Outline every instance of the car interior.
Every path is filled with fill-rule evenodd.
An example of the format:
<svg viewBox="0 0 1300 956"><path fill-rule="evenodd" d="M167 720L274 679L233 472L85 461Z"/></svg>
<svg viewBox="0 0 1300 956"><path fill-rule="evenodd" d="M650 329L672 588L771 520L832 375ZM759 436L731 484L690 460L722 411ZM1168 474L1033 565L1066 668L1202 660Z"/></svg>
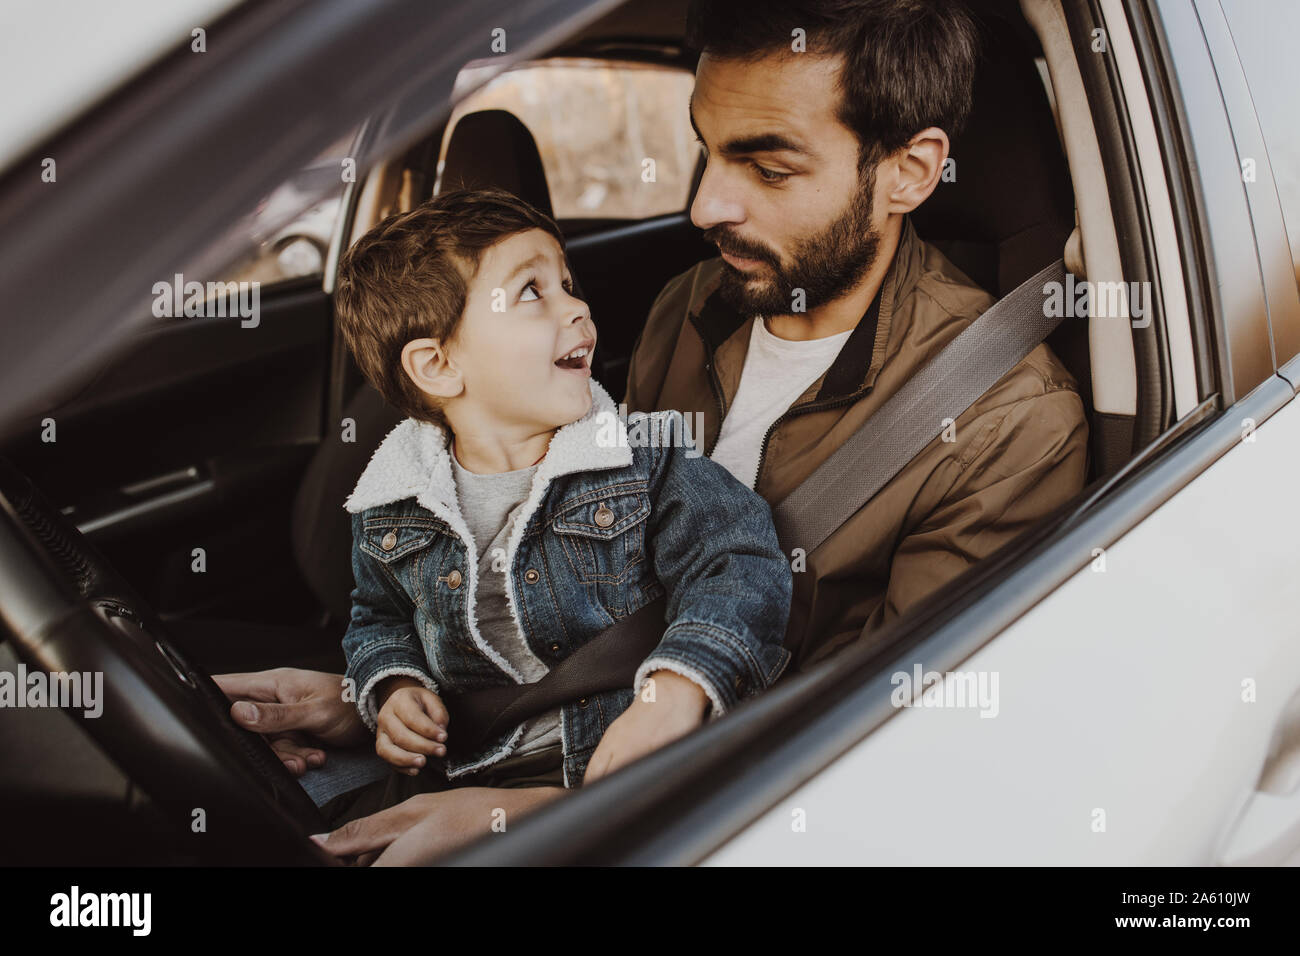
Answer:
<svg viewBox="0 0 1300 956"><path fill-rule="evenodd" d="M259 335L244 334L230 318L157 323L68 400L0 448L15 473L5 479L30 490L31 515L44 514L50 540L63 540L58 521L74 527L163 624L169 639L195 670L209 674L291 665L341 672L352 585L350 518L341 506L380 441L401 418L360 375L335 329L329 291L340 251L380 220L454 186L500 185L548 213L553 209L543 158L529 128L509 111L487 109L465 114L450 130L444 122L365 171L347 191L325 273L285 282L264 292ZM1076 276L1102 282L1130 277L1098 151L1094 115L1078 77L1068 25L1044 3L976 0L983 41L970 122L951 147L957 170L912 217L916 230L979 285L1000 297L1059 257ZM654 297L667 280L716 253L690 222L690 198L680 211L640 220L562 219L571 266L602 335L594 374L616 400L622 395L630 356ZM1079 382L1092 433L1087 500L1174 421L1161 326L1094 318L1062 324L1047 341ZM71 857L101 854L105 860L192 859L175 843L151 857L136 838L161 826L148 810L158 788L126 773L60 712L31 712L22 733L6 733L0 751L5 766L30 768L5 801L46 802L52 793L83 808L82 834L110 819L125 794L137 821L94 843L69 838ZM649 4L631 1L612 10L541 56L652 63L690 71L694 60L681 42L686 0ZM41 743L58 739L57 760ZM690 197L704 169L700 159Z"/></svg>

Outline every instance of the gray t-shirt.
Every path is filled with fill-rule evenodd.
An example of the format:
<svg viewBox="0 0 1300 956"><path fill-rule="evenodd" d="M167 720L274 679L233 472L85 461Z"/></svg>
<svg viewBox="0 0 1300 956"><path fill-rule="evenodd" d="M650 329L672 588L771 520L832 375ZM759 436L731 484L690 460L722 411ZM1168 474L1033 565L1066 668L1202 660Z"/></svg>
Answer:
<svg viewBox="0 0 1300 956"><path fill-rule="evenodd" d="M463 468L452 453L451 458L460 509L474 539L478 562L478 579L475 609L478 629L484 640L506 659L528 682L536 682L550 669L530 651L521 630L511 614L506 594L506 545L516 518L530 492L537 466L496 474L475 474ZM557 708L526 720L524 734L513 755L520 755L561 743L561 711Z"/></svg>

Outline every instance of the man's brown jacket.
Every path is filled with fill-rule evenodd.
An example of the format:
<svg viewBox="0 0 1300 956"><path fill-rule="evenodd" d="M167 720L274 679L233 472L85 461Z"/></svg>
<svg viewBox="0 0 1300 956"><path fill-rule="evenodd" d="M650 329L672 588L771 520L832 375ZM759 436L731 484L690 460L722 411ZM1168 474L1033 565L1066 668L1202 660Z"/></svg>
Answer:
<svg viewBox="0 0 1300 956"><path fill-rule="evenodd" d="M1039 345L956 420L947 437L940 435L869 502L806 558L806 569L797 571L786 644L794 653L791 667L807 666L904 612L1077 494L1086 482L1087 424L1076 381L1044 343ZM933 247L918 238L906 219L897 251L879 295L825 374L810 386L768 432L754 489L772 505L781 501L914 374L994 302ZM739 384L754 319L737 315L715 295L722 262L713 258L670 280L655 301L632 358L626 400L629 412L667 409L703 414L705 451L711 452Z"/></svg>

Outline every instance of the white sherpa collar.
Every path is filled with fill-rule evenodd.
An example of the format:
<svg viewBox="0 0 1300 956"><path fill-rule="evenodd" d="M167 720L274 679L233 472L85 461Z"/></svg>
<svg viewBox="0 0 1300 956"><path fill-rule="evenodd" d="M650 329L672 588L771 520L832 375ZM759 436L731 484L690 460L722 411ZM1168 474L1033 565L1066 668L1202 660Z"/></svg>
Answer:
<svg viewBox="0 0 1300 956"><path fill-rule="evenodd" d="M378 446L343 507L352 513L414 497L418 503L441 516L449 510L460 516L445 430L434 424L408 417L393 428ZM592 406L582 418L558 429L536 474L533 491L546 487L552 479L575 472L626 467L632 460L625 424L618 416L617 405L598 382L590 380Z"/></svg>

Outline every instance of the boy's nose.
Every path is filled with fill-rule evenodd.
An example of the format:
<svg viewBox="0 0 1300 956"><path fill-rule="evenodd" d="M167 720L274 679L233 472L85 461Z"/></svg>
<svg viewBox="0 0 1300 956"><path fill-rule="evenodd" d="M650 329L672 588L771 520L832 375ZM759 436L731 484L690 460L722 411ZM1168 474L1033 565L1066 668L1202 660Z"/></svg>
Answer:
<svg viewBox="0 0 1300 956"><path fill-rule="evenodd" d="M585 301L574 296L569 297L574 301L572 307L574 311L569 321L571 325L585 320L590 322L590 307Z"/></svg>
<svg viewBox="0 0 1300 956"><path fill-rule="evenodd" d="M597 336L597 329L591 317L590 310L584 305L583 309L573 317L570 324L585 326L582 330L594 340Z"/></svg>

